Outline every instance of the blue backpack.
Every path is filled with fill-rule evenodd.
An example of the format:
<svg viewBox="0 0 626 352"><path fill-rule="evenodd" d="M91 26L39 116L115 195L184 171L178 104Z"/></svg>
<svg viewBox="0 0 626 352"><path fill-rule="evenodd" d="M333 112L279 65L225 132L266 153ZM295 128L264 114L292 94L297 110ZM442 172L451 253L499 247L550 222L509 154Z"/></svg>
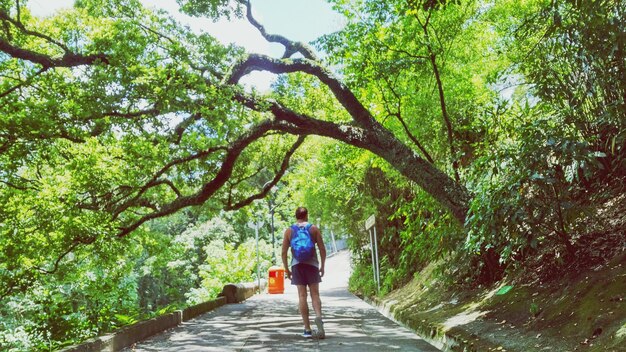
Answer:
<svg viewBox="0 0 626 352"><path fill-rule="evenodd" d="M309 230L312 225L311 224L307 224L301 227L296 224L291 226L292 232L290 244L292 249L293 257L299 262L304 262L308 261L315 256L315 250L314 243L312 240L311 235Z"/></svg>

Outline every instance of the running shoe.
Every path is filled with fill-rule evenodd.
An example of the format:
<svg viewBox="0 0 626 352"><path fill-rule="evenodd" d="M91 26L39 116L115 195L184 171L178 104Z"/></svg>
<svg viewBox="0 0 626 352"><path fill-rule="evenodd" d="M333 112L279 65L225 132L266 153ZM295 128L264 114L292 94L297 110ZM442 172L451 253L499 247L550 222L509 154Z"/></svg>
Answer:
<svg viewBox="0 0 626 352"><path fill-rule="evenodd" d="M320 339L324 339L325 337L325 335L324 324L321 317L316 317L315 319L315 323L317 328L316 335L316 337Z"/></svg>

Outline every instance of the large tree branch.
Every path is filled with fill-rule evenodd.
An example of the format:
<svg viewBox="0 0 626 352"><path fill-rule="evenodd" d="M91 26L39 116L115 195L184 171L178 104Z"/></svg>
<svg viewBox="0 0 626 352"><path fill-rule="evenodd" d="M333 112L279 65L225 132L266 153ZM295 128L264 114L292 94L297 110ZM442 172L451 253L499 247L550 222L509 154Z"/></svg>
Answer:
<svg viewBox="0 0 626 352"><path fill-rule="evenodd" d="M246 16L248 20L254 27L258 29L262 36L269 42L281 43L286 48L282 58L290 58L293 54L298 53L302 54L306 58L312 60L317 60L317 58L313 51L304 43L292 41L283 36L275 34L269 34L265 29L253 16L250 0L244 0L246 7Z"/></svg>
<svg viewBox="0 0 626 352"><path fill-rule="evenodd" d="M83 65L91 65L97 62L108 63L106 55L102 53L89 55L83 55L74 53L66 46L62 43L57 41L45 34L27 29L18 18L17 20L10 17L6 11L0 9L0 19L5 23L10 23L26 35L40 38L62 49L64 54L61 58L56 58L30 50L21 48L12 44L7 39L0 37L0 51L4 52L14 58L25 60L42 65L44 69L52 67L71 67Z"/></svg>
<svg viewBox="0 0 626 352"><path fill-rule="evenodd" d="M301 135L298 139L286 153L281 164L280 169L276 173L272 180L264 185L261 191L245 199L234 204L230 203L225 206L224 210L236 210L244 207L252 203L254 200L263 199L270 191L281 179L283 177L289 166L290 159L297 149L301 146L305 139L305 135Z"/></svg>
<svg viewBox="0 0 626 352"><path fill-rule="evenodd" d="M122 204L116 207L115 211L113 213L112 218L114 219L118 218L120 214L132 206L136 206L140 202L142 197L147 191L156 186L163 183L161 179L160 179L168 170L177 165L183 164L195 160L205 158L211 154L220 151L228 151L227 147L220 146L212 148L181 158L178 158L171 161L165 165L153 175L149 181L144 184L134 197L126 201Z"/></svg>
<svg viewBox="0 0 626 352"><path fill-rule="evenodd" d="M463 225L468 209L469 194L463 185L456 182L432 164L422 158L413 150L400 141L392 132L379 125L374 128L363 128L359 126L338 124L331 122L316 119L289 109L275 102L260 102L240 92L234 96L235 99L250 109L263 112L271 112L275 117L278 123L275 128L292 134L303 135L313 134L328 137L372 152L388 162L402 174L429 193L445 207L450 210L454 217Z"/></svg>
<svg viewBox="0 0 626 352"><path fill-rule="evenodd" d="M65 52L72 52L69 48L62 43L55 40L49 36L39 32L29 30L25 27L21 21L20 11L21 7L18 1L17 8L17 19L11 18L6 11L0 10L0 20L10 23L17 28L22 32L27 35L36 37L40 38L57 46L61 48Z"/></svg>
<svg viewBox="0 0 626 352"><path fill-rule="evenodd" d="M23 49L13 45L0 37L0 51L4 52L14 58L20 59L32 62L43 66L43 68L58 67L73 67L83 65L91 65L97 63L97 62L108 63L106 55L101 53L100 54L84 55L67 52L60 58L56 58L29 50Z"/></svg>
<svg viewBox="0 0 626 352"><path fill-rule="evenodd" d="M276 74L300 72L306 73L314 76L327 86L338 100L350 114L356 123L365 128L374 128L380 125L373 117L369 111L364 107L351 90L347 87L328 70L318 65L313 61L306 59L291 59L281 60L258 54L250 54L247 58L234 67L233 71L226 81L229 84L234 84L238 82L241 77L253 71L268 71Z"/></svg>
<svg viewBox="0 0 626 352"><path fill-rule="evenodd" d="M231 176L236 162L243 151L250 144L264 136L266 132L276 128L278 124L272 120L267 120L253 127L245 134L235 141L229 146L221 164L220 168L211 181L205 183L201 189L191 195L179 197L155 211L144 215L130 224L119 229L118 237L122 237L127 235L149 220L169 215L179 210L187 207L201 205L218 191L228 180Z"/></svg>

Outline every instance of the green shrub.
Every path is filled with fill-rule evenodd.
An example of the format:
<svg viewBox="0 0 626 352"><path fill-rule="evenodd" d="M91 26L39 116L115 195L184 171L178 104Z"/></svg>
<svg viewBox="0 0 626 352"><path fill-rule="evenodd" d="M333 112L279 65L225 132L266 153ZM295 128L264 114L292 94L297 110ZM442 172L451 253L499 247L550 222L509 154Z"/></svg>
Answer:
<svg viewBox="0 0 626 352"><path fill-rule="evenodd" d="M506 266L512 262L523 259L545 242L561 246L563 258L573 256L572 236L583 231L581 220L589 215L588 207L578 199L584 192L584 185L588 184L600 166L599 160L603 155L592 150L586 142L578 140L573 132L569 134L567 126L557 119L538 119L521 127L520 139L493 150L477 161L475 168L478 174L469 185L473 196L467 221L468 234L464 249L485 259L480 262L481 270L499 271L493 265ZM488 260L497 260L491 264Z"/></svg>
<svg viewBox="0 0 626 352"><path fill-rule="evenodd" d="M377 287L374 280L371 260L363 259L355 261L352 273L349 279L349 290L358 296L363 297L373 296L376 295Z"/></svg>
<svg viewBox="0 0 626 352"><path fill-rule="evenodd" d="M213 241L203 248L206 253L206 261L204 265L200 266L199 275L202 279L200 287L191 289L186 296L188 304L195 304L216 298L221 291L225 284L232 283L256 282L257 278L256 243L255 239L249 239L237 247L232 243L221 240ZM259 254L259 272L262 279L266 278L268 270L272 262L272 250L271 245L266 243L263 239L258 242Z"/></svg>

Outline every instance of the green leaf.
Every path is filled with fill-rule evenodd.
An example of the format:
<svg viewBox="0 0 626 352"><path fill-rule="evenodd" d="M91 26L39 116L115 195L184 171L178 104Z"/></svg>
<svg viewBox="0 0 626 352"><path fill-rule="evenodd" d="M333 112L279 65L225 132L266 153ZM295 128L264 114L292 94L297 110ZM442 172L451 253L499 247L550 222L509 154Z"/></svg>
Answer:
<svg viewBox="0 0 626 352"><path fill-rule="evenodd" d="M496 295L503 295L509 292L509 291L514 287L510 285L506 285L502 287L496 292Z"/></svg>

